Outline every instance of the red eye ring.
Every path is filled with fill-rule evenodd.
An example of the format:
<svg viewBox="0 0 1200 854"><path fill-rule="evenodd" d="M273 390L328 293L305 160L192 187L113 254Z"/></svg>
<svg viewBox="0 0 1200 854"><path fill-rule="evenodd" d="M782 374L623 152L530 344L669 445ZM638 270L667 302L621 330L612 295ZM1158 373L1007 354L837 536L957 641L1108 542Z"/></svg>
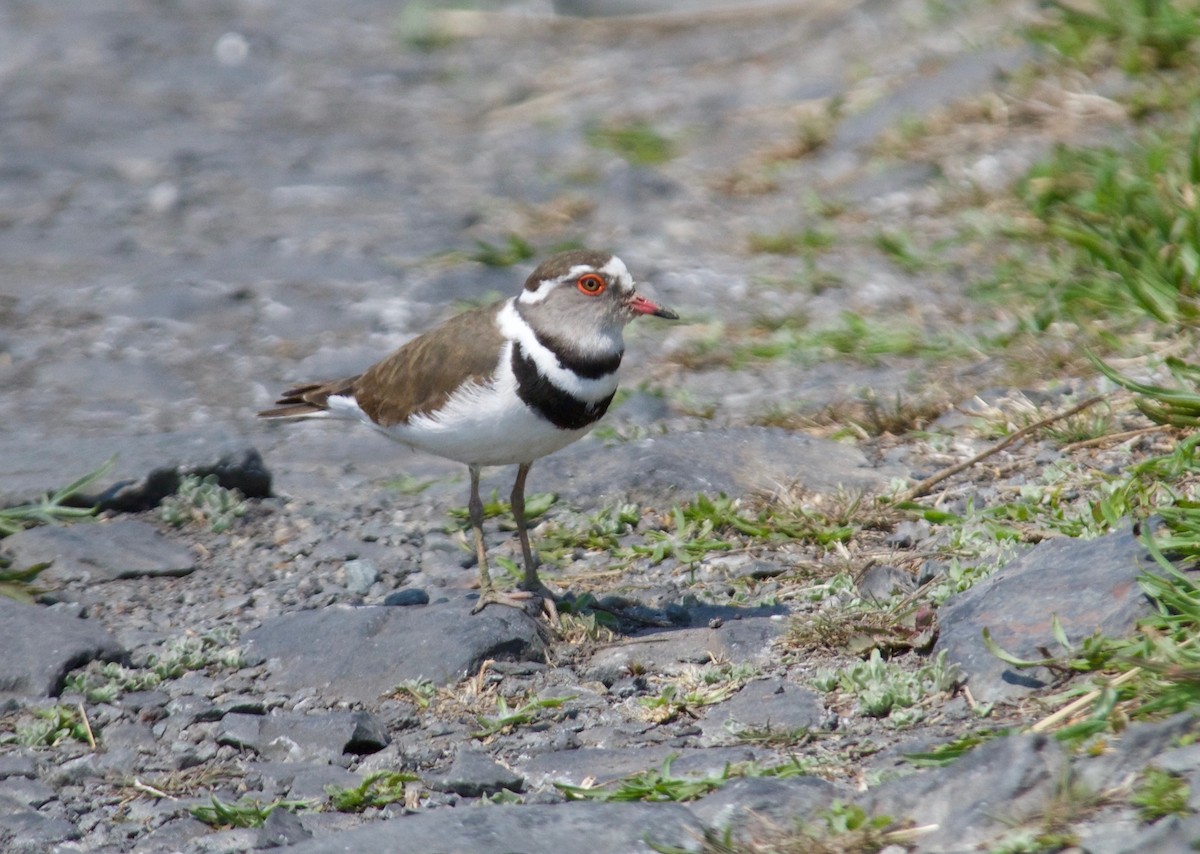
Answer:
<svg viewBox="0 0 1200 854"><path fill-rule="evenodd" d="M589 296L595 296L600 294L605 290L606 284L604 279L599 275L595 273L588 273L579 277L577 281L577 286L580 292Z"/></svg>

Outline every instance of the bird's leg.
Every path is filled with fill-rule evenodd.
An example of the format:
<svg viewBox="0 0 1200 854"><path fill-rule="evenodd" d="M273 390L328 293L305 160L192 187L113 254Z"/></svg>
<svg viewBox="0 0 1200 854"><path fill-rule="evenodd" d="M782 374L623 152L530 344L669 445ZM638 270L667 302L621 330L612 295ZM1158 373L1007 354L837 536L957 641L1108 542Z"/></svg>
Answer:
<svg viewBox="0 0 1200 854"><path fill-rule="evenodd" d="M469 515L475 538L476 552L480 575L480 598L471 613L477 613L489 604L500 604L523 609L525 602L532 598L530 594L523 591L512 593L497 593L489 573L483 531L483 504L479 494L480 465L471 464L469 468L471 484L471 491L468 505Z"/></svg>
<svg viewBox="0 0 1200 854"><path fill-rule="evenodd" d="M510 503L516 525L525 568L525 574L521 587L525 590L542 596L542 609L552 625L558 625L558 612L553 597L538 577L526 527L524 494L526 479L533 462L519 464L510 499Z"/></svg>
<svg viewBox="0 0 1200 854"><path fill-rule="evenodd" d="M473 529L480 580L481 593L486 595L495 591L489 574L483 530L483 505L479 494L480 466L473 464L469 467L470 479L470 494L468 506L470 521Z"/></svg>
<svg viewBox="0 0 1200 854"><path fill-rule="evenodd" d="M536 570L527 532L525 516L525 501L524 494L526 478L531 467L532 463L523 463L519 465L510 500L522 553L525 573L521 588L531 591L538 591L542 586Z"/></svg>

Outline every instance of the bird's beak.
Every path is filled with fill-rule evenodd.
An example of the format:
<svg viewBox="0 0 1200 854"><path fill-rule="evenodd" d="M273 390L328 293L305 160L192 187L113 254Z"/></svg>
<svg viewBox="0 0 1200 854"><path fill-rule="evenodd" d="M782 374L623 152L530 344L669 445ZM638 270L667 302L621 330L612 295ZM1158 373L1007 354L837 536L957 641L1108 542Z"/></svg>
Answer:
<svg viewBox="0 0 1200 854"><path fill-rule="evenodd" d="M626 305L635 315L651 315L672 320L679 319L678 314L672 310L656 303L636 293L627 300Z"/></svg>

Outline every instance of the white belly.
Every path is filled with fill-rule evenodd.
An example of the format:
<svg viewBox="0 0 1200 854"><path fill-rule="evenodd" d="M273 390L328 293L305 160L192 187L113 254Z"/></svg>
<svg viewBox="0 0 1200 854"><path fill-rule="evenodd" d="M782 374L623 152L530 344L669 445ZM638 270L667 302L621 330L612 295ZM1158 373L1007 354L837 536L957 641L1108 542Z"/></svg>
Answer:
<svg viewBox="0 0 1200 854"><path fill-rule="evenodd" d="M388 436L414 448L467 464L502 465L530 462L560 449L582 437L590 430L591 426L576 430L560 430L518 401L518 405L509 406L498 412L494 410L482 417L457 419L453 424L413 423L382 429Z"/></svg>

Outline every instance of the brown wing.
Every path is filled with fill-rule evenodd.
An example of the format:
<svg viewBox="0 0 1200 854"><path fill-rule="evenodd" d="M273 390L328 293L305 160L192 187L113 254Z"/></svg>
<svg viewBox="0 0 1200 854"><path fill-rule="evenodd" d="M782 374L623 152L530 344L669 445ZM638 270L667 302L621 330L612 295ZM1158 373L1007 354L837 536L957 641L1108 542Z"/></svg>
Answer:
<svg viewBox="0 0 1200 854"><path fill-rule="evenodd" d="M341 380L322 383L310 383L294 387L284 392L276 402L277 408L258 412L259 417L269 418L290 417L298 417L315 414L326 410L328 398L334 395L348 395L352 393L354 383L358 376Z"/></svg>
<svg viewBox="0 0 1200 854"><path fill-rule="evenodd" d="M441 326L409 342L353 380L352 389L357 403L374 422L385 427L404 422L414 415L427 413L440 407L463 384L470 381L485 383L494 375L504 342L495 319L503 303L472 310L452 318Z"/></svg>

